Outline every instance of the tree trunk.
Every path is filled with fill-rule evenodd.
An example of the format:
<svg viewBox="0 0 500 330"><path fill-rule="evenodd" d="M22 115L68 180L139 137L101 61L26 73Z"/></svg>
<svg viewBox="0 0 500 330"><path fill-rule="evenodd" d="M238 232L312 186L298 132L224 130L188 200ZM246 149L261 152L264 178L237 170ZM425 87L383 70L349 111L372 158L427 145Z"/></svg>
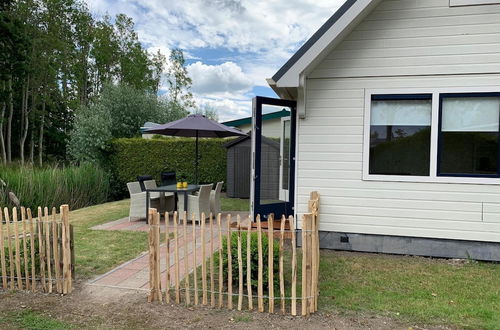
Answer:
<svg viewBox="0 0 500 330"><path fill-rule="evenodd" d="M7 159L6 152L4 134L3 130L4 124L4 119L6 107L6 104L5 99L3 99L0 108L1 106L0 125L0 151L2 159L3 164L7 164ZM2 81L2 92L5 91L5 81Z"/></svg>
<svg viewBox="0 0 500 330"><path fill-rule="evenodd" d="M32 126L30 132L30 163L33 164L34 164L34 147L35 149L34 132L35 128L36 127Z"/></svg>
<svg viewBox="0 0 500 330"><path fill-rule="evenodd" d="M46 107L45 97L42 104L42 112L40 120L39 136L38 149L38 158L39 166L43 166L43 145L44 129L45 106Z"/></svg>
<svg viewBox="0 0 500 330"><path fill-rule="evenodd" d="M8 85L8 92L9 108L9 112L7 124L7 133L6 131L7 137L6 136L7 143L7 162L11 163L12 159L12 130L13 108L13 104L12 83L12 75L9 76Z"/></svg>
<svg viewBox="0 0 500 330"><path fill-rule="evenodd" d="M25 159L25 151L24 153L25 146L29 125L28 107L29 87L29 74L26 81L26 85L23 89L24 95L23 94L22 114L21 127L20 150L20 154L21 164L24 165Z"/></svg>

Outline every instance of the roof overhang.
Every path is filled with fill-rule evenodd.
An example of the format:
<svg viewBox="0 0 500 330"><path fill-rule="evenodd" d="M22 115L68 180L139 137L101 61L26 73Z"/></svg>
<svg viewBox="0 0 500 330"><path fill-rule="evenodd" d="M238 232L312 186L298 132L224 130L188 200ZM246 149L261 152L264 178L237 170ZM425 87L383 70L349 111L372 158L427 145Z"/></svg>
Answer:
<svg viewBox="0 0 500 330"><path fill-rule="evenodd" d="M313 36L294 54L272 78L267 80L269 85L281 98L290 98L295 99L297 95L297 88L303 86L304 77L312 71L352 30L356 26L366 17L381 0L347 0Z"/></svg>

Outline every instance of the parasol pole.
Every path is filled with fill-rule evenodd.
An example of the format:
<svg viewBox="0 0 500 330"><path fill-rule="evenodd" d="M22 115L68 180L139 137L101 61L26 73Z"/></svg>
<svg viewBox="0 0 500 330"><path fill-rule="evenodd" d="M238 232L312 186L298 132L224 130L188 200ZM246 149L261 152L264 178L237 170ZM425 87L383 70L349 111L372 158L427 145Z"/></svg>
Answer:
<svg viewBox="0 0 500 330"><path fill-rule="evenodd" d="M199 134L197 129L196 132L196 141L195 154L195 184L199 184L198 179L198 167L199 163L198 156L198 138L199 138L198 134Z"/></svg>

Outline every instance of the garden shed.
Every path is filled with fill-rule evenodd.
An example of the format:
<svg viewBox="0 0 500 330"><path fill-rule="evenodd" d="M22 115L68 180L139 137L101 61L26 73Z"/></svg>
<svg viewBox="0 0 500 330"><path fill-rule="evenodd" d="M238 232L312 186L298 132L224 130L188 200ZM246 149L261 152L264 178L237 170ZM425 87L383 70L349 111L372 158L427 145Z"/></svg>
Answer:
<svg viewBox="0 0 500 330"><path fill-rule="evenodd" d="M251 136L249 133L247 136L241 137L230 142L224 145L227 149L227 181L226 192L228 197L233 198L250 198L251 164ZM263 176L263 183L261 187L261 195L263 199L274 200L278 199L279 195L278 189L280 150L280 146L279 142L272 139L263 137L262 140L262 164L265 169L262 174Z"/></svg>

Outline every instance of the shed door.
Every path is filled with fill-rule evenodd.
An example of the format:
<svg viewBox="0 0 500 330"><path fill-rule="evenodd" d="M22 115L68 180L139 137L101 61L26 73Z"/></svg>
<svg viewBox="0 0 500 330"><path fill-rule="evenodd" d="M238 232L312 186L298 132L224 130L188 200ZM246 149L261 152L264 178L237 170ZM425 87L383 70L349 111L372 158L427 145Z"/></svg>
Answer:
<svg viewBox="0 0 500 330"><path fill-rule="evenodd" d="M251 202L252 216L259 214L265 219L272 213L277 218L283 215L288 216L294 214L295 160L295 135L296 101L285 100L262 97L254 97L253 102L252 131L252 163ZM278 118L271 114L279 112L282 114L283 109L290 113L283 118L289 117L289 121Z"/></svg>

